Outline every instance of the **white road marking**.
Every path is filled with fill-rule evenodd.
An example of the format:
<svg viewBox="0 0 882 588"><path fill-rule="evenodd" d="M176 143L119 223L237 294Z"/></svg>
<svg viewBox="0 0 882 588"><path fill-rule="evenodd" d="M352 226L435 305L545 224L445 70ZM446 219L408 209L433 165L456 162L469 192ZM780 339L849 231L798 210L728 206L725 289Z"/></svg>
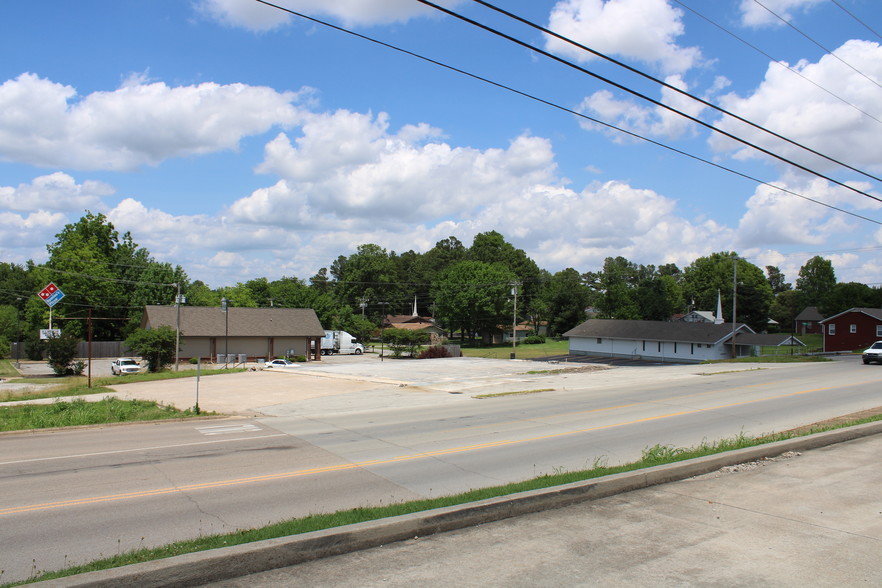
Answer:
<svg viewBox="0 0 882 588"><path fill-rule="evenodd" d="M204 435L217 435L241 432L253 432L262 430L261 428L253 424L241 424L237 425L223 425L213 426L195 427L195 429Z"/></svg>

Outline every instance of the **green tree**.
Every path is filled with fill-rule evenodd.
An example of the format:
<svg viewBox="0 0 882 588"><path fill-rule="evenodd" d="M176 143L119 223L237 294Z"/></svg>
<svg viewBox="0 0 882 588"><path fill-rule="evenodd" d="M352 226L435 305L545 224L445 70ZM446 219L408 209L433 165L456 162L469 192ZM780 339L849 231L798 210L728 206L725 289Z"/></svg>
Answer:
<svg viewBox="0 0 882 588"><path fill-rule="evenodd" d="M415 357L419 347L429 341L429 334L405 329L391 328L393 329L385 329L383 335L385 344L392 350L393 357L399 358L405 353L409 354L411 357Z"/></svg>
<svg viewBox="0 0 882 588"><path fill-rule="evenodd" d="M806 306L821 306L825 294L832 290L836 283L836 276L831 262L819 256L815 256L809 260L800 268L798 277L796 281L796 288L804 294Z"/></svg>
<svg viewBox="0 0 882 588"><path fill-rule="evenodd" d="M361 299L366 298L373 304L384 302L391 304L403 302L395 263L385 249L375 244L365 244L358 247L356 253L346 258L338 258L332 266L331 272L337 281L335 293L340 304L353 309L360 308L359 303Z"/></svg>
<svg viewBox="0 0 882 588"><path fill-rule="evenodd" d="M82 367L74 367L74 359L76 358L78 346L80 339L71 333L66 332L62 332L60 336L47 338L44 342L47 358L47 362L57 376L63 376L82 372Z"/></svg>
<svg viewBox="0 0 882 588"><path fill-rule="evenodd" d="M670 275L656 275L656 276L642 280L637 288L635 296L641 318L645 320L652 320L661 321L670 320L671 316L684 308L683 290L676 278Z"/></svg>
<svg viewBox="0 0 882 588"><path fill-rule="evenodd" d="M730 252L719 252L697 259L684 270L684 291L685 299L695 301L696 309L716 309L717 297L719 292L722 301L724 317L731 321L734 270L737 263L737 322L744 322L757 331L764 331L767 327L770 307L774 299L771 288L762 269ZM725 317L728 309L729 316Z"/></svg>
<svg viewBox="0 0 882 588"><path fill-rule="evenodd" d="M766 266L767 278L774 295L776 295L782 292L792 289L792 285L786 282L786 278L779 268L775 266L768 265Z"/></svg>
<svg viewBox="0 0 882 588"><path fill-rule="evenodd" d="M138 329L126 339L126 345L137 354L147 360L149 372L158 372L175 361L176 331L169 326L164 325L153 329Z"/></svg>
<svg viewBox="0 0 882 588"><path fill-rule="evenodd" d="M605 259L602 271L597 278L596 286L600 295L595 302L602 318L637 320L642 318L636 299L636 291L640 278L641 270L637 265L623 257L619 256L614 258L610 257Z"/></svg>
<svg viewBox="0 0 882 588"><path fill-rule="evenodd" d="M862 283L852 282L836 283L822 298L822 302L818 309L822 315L829 317L854 307L878 307L878 301L877 292L872 288Z"/></svg>
<svg viewBox="0 0 882 588"><path fill-rule="evenodd" d="M585 320L585 309L588 305L589 293L588 288L583 285L580 273L572 268L567 268L554 274L549 282L550 295L549 300L549 335L559 335L573 328Z"/></svg>
<svg viewBox="0 0 882 588"><path fill-rule="evenodd" d="M486 332L499 326L510 322L511 312L510 289L515 277L513 273L501 265L475 261L461 261L442 272L432 287L432 293L436 306L436 317L452 330L459 329L474 343L475 333Z"/></svg>
<svg viewBox="0 0 882 588"><path fill-rule="evenodd" d="M770 317L779 323L781 330L788 332L798 332L798 328L795 324L796 316L805 309L804 296L800 291L791 289L779 293L776 297L770 309Z"/></svg>

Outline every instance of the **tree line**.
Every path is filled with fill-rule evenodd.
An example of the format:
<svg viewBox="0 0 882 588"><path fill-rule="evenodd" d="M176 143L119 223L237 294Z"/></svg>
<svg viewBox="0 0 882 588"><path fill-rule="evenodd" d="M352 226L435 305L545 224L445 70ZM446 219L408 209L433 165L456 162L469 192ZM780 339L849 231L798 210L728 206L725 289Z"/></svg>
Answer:
<svg viewBox="0 0 882 588"><path fill-rule="evenodd" d="M516 322L528 322L537 332L544 325L551 336L560 335L591 316L620 319L669 320L672 316L692 310L715 311L719 294L725 320L731 321L733 290L736 297L737 320L764 332L772 318L787 332L805 306L817 306L826 317L854 306L882 307L882 290L858 283L837 283L831 261L815 255L803 265L793 286L776 266L759 267L731 252L718 252L697 259L682 270L674 264L640 265L621 257L608 257L600 270L581 272L571 267L554 273L540 268L524 251L513 246L496 230L476 235L469 247L451 235L424 253L388 251L376 244L362 244L352 255L342 255L308 279L287 276L273 281L261 276L234 285L213 287L199 280L190 280L182 267L156 260L127 233L120 234L104 215L88 212L76 222L66 226L47 247L48 260L40 265L31 261L23 265L0 262L0 349L8 349L10 340L36 341L40 329L48 327L49 307L35 294L52 281L66 294L53 309L53 326L73 336L85 339L89 312L94 340L124 340L139 328L144 304L174 304L179 288L187 306L219 306L224 298L230 306L312 308L325 328L346 330L365 340L378 329L385 315L411 315L415 304L419 315L433 317L443 329L469 337Z"/></svg>

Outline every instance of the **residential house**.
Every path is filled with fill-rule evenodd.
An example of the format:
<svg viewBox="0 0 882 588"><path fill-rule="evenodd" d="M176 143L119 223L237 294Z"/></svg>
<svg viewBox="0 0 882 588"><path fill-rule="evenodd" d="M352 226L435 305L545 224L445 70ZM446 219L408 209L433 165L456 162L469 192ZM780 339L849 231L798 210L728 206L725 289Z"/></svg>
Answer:
<svg viewBox="0 0 882 588"><path fill-rule="evenodd" d="M742 334L756 334L747 325L739 323L708 323L602 319L589 319L563 335L569 339L569 353L575 355L589 355L643 359L667 362L696 363L707 360L733 358L732 336ZM739 341L736 336L734 355L738 357L751 355L752 343Z"/></svg>
<svg viewBox="0 0 882 588"><path fill-rule="evenodd" d="M820 323L825 318L821 314L816 306L808 306L795 317L795 332L803 335L808 334L823 334L823 327Z"/></svg>
<svg viewBox="0 0 882 588"><path fill-rule="evenodd" d="M750 355L763 356L762 347L775 347L779 348L778 355L785 354L788 352L795 354L803 352L806 344L794 336L784 333L774 333L770 334L762 333L753 333L741 332L736 334L736 346L741 347L751 347Z"/></svg>
<svg viewBox="0 0 882 588"><path fill-rule="evenodd" d="M867 347L877 340L882 340L882 309L856 307L819 321L823 329L824 352L850 351L859 350Z"/></svg>
<svg viewBox="0 0 882 588"><path fill-rule="evenodd" d="M324 336L324 331L313 309L228 307L225 313L220 307L202 307L180 306L181 345L179 355L182 360L196 357L217 359L220 355L243 355L250 361L271 358L284 355L310 355L311 342ZM177 328L177 306L147 305L144 311L140 327L148 329L164 326ZM320 359L319 351L312 353L316 360Z"/></svg>

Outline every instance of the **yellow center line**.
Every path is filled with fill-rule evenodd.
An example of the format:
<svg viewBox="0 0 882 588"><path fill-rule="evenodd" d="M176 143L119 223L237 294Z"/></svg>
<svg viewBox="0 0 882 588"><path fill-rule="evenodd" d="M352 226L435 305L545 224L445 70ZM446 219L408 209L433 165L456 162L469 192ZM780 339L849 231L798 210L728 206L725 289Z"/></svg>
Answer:
<svg viewBox="0 0 882 588"><path fill-rule="evenodd" d="M766 397L723 404L704 408L690 409L608 424L519 439L508 439L397 456L389 458L377 459L270 474L180 486L115 494L4 508L0 508L0 516L83 505L109 502L164 495L180 492L188 492L287 479L391 464L420 459L432 458L479 450L540 441L654 421L751 404L764 401L774 400L842 388L838 386L809 389Z"/></svg>

